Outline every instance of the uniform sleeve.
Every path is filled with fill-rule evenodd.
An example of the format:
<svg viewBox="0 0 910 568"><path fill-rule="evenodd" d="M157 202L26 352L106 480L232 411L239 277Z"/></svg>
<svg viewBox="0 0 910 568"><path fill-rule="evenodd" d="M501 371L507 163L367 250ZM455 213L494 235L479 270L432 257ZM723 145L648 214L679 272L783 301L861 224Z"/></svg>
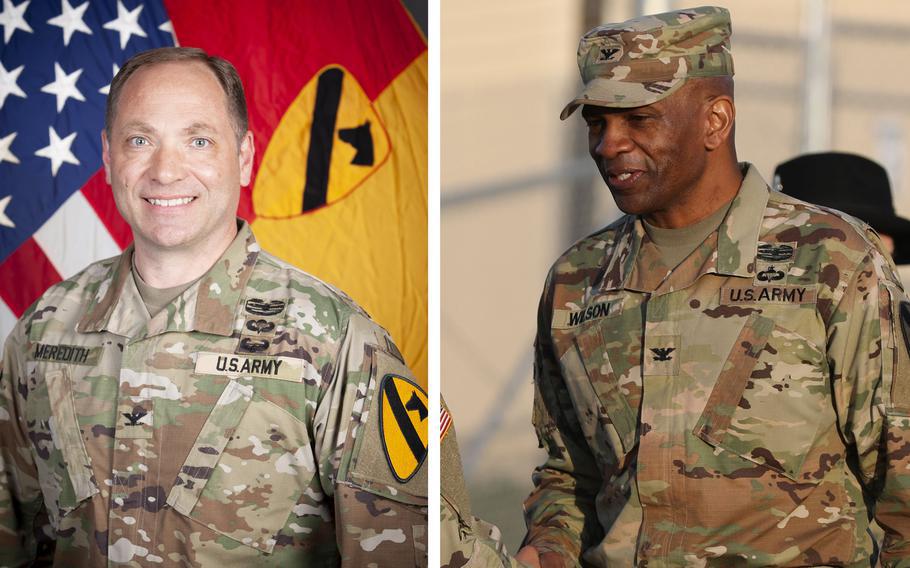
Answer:
<svg viewBox="0 0 910 568"><path fill-rule="evenodd" d="M335 537L343 566L365 566L384 567L427 566L427 425L428 415L425 389L414 378L401 359L400 353L382 329L362 314L356 313L350 317L336 361L331 381L317 408L314 427L316 457L323 491L334 499ZM393 462L400 467L393 471Z"/></svg>
<svg viewBox="0 0 910 568"><path fill-rule="evenodd" d="M557 360L550 335L550 320L552 312L552 286L548 283L541 301L538 316L538 330L535 342L535 356L534 373L535 392L533 420L540 446L546 449L548 457L545 463L537 468L532 477L535 487L524 505L528 530L524 544L532 545L541 552L557 552L565 558L566 566L580 565L582 553L599 539L601 531L596 517L595 498L602 482L601 473L585 441Z"/></svg>
<svg viewBox="0 0 910 568"><path fill-rule="evenodd" d="M901 328L901 309L907 306L906 297L892 274L889 263L874 249L861 263L846 286L842 296L828 316L828 357L840 425L849 445L855 447L859 471L866 490L876 501L874 508L876 520L886 533L882 547L882 562L885 567L910 566L910 366L908 362L908 338Z"/></svg>
<svg viewBox="0 0 910 568"><path fill-rule="evenodd" d="M501 533L496 526L472 515L469 498L464 481L462 464L454 426L446 428L441 425L440 458L440 558L441 568L516 568L523 565L510 557L501 539ZM443 409L443 424L451 424L445 403L441 402Z"/></svg>
<svg viewBox="0 0 910 568"><path fill-rule="evenodd" d="M53 554L53 542L50 538L49 524L40 489L37 470L25 432L24 415L25 399L21 390L26 387L25 369L21 359L24 343L21 323L15 329L6 342L0 367L0 566L50 565Z"/></svg>

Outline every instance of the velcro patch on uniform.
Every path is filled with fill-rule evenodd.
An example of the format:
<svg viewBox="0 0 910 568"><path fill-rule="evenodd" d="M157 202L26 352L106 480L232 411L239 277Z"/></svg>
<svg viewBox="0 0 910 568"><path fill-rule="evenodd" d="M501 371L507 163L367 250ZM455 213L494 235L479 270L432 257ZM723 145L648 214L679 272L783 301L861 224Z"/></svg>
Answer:
<svg viewBox="0 0 910 568"><path fill-rule="evenodd" d="M258 318L252 318L246 320L244 324L244 332L251 332L260 335L270 335L274 333L276 326L276 322Z"/></svg>
<svg viewBox="0 0 910 568"><path fill-rule="evenodd" d="M83 365L96 365L98 361L101 348L89 348L80 346L66 345L52 345L40 343L36 343L35 348L32 354L34 360L61 362Z"/></svg>
<svg viewBox="0 0 910 568"><path fill-rule="evenodd" d="M305 360L286 357L256 357L231 354L207 352L197 352L196 357L195 374L219 375L235 377L240 376L248 376L277 379L296 382L302 382L307 364Z"/></svg>
<svg viewBox="0 0 910 568"><path fill-rule="evenodd" d="M260 316L274 316L280 314L286 308L286 302L282 300L271 300L271 301L255 298L250 298L245 303L245 311L251 315Z"/></svg>
<svg viewBox="0 0 910 568"><path fill-rule="evenodd" d="M575 327L589 321L605 317L611 317L620 314L621 303L618 301L601 301L589 305L579 310L570 310L554 309L551 327L554 329L566 329Z"/></svg>
<svg viewBox="0 0 910 568"><path fill-rule="evenodd" d="M267 350L270 345L270 338L253 337L245 335L242 335L237 348L237 353L261 353Z"/></svg>
<svg viewBox="0 0 910 568"><path fill-rule="evenodd" d="M756 261L756 273L755 280L756 285L764 285L777 283L786 278L791 263L769 263L762 261Z"/></svg>
<svg viewBox="0 0 910 568"><path fill-rule="evenodd" d="M428 445L428 401L426 393L415 383L399 375L389 374L384 376L380 384L380 431L384 452L393 475L401 483L407 482L418 470L426 457Z"/></svg>
<svg viewBox="0 0 910 568"><path fill-rule="evenodd" d="M678 349L682 344L680 335L670 335L666 336L647 336L645 343L646 351L644 356L642 372L644 376L675 376L679 374L679 353Z"/></svg>
<svg viewBox="0 0 910 568"><path fill-rule="evenodd" d="M756 259L771 262L784 262L792 259L795 251L795 243L763 243L758 243L757 250Z"/></svg>
<svg viewBox="0 0 910 568"><path fill-rule="evenodd" d="M751 304L816 304L816 287L800 286L748 286L726 286L721 288L720 305Z"/></svg>

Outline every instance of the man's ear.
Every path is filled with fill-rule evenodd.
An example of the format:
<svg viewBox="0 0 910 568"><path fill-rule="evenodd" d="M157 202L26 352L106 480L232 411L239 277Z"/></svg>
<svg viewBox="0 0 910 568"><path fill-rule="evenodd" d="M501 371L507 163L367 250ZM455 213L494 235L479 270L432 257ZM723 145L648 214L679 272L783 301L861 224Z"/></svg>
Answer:
<svg viewBox="0 0 910 568"><path fill-rule="evenodd" d="M705 148L710 151L714 150L724 144L732 134L735 117L735 107L731 98L725 95L721 95L707 102L706 115Z"/></svg>
<svg viewBox="0 0 910 568"><path fill-rule="evenodd" d="M251 176L255 151L253 135L252 131L247 131L241 141L239 148L239 161L240 181L241 187L245 187L249 185Z"/></svg>
<svg viewBox="0 0 910 568"><path fill-rule="evenodd" d="M101 130L102 154L102 159L105 171L105 178L107 183L111 185L110 153L109 142L107 138L106 130Z"/></svg>

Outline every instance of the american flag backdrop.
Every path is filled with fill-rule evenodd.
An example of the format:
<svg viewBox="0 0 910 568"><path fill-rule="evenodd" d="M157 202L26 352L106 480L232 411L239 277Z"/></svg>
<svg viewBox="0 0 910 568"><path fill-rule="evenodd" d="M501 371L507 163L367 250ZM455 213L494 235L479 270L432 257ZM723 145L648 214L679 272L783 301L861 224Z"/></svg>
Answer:
<svg viewBox="0 0 910 568"><path fill-rule="evenodd" d="M119 65L138 51L174 44L171 23L161 2L147 1L128 8L121 2L90 1L75 5L67 1L26 0L15 5L14 0L4 0L0 19L3 35L0 57L0 301L0 338L5 338L18 316L51 284L73 275L93 261L118 254L131 240L130 232L118 215L102 173L100 136L108 87Z"/></svg>
<svg viewBox="0 0 910 568"><path fill-rule="evenodd" d="M18 317L49 285L77 273L92 261L116 255L131 242L131 233L117 212L102 169L100 135L108 86L120 65L137 52L178 42L227 58L237 67L245 86L256 147L253 183L242 192L238 214L248 220L264 248L347 291L393 334L414 372L426 377L426 215L427 211L426 146L426 41L399 0L2 0L0 58L0 343L5 339ZM314 94L332 85L336 96L327 102ZM318 173L307 172L307 164L320 164Z"/></svg>

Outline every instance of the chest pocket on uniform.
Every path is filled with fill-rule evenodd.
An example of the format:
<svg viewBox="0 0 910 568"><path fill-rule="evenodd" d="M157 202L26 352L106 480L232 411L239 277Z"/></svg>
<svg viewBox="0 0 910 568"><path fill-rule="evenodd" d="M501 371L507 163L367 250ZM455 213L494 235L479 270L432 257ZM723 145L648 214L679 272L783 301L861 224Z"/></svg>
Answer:
<svg viewBox="0 0 910 568"><path fill-rule="evenodd" d="M55 529L59 524L60 518L72 511L82 502L99 492L93 477L91 462L86 449L76 411L69 368L64 367L46 372L44 379L28 397L28 417L35 425L30 427L30 435L35 453L45 502Z"/></svg>
<svg viewBox="0 0 910 568"><path fill-rule="evenodd" d="M702 414L694 429L694 434L711 445L729 450L748 460L778 472L791 479L796 479L813 444L820 425L826 415L824 401L828 400L827 367L823 351L803 337L776 325L773 319L753 313L746 322L724 364Z"/></svg>
<svg viewBox="0 0 910 568"><path fill-rule="evenodd" d="M624 394L609 359L599 322L593 322L577 333L574 343L560 359L565 377L579 377L579 380L568 380L567 384L586 436L594 439L593 450L596 456L606 444L613 448L620 460L633 449L637 441L637 411L631 407Z"/></svg>
<svg viewBox="0 0 910 568"><path fill-rule="evenodd" d="M277 542L277 534L284 527L302 494L316 474L316 465L305 425L285 410L257 394L252 386L232 380L225 388L202 428L168 496L167 503L179 512L232 539L270 554Z"/></svg>

